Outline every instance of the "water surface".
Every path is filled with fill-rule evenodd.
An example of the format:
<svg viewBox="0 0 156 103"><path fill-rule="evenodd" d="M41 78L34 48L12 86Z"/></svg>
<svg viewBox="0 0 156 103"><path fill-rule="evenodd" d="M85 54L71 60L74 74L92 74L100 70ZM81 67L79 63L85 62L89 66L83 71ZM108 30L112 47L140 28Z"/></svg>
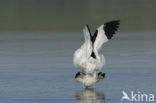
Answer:
<svg viewBox="0 0 156 103"><path fill-rule="evenodd" d="M107 73L103 82L97 83L95 89L84 89L82 85L75 82L74 77L76 72L81 69L78 67L74 67L72 61L72 57L73 53L83 42L83 34L79 33L46 33L19 33L13 34L5 33L1 33L0 42L0 102L3 103L57 103L55 102L64 103L121 103L122 92L123 90L128 93L131 91L139 91L142 93L152 93L156 95L156 41L156 37L155 32L149 32L127 33L118 33L112 40L107 43L103 45L102 52L104 53L106 60L106 64L101 71ZM128 103L126 100L124 103Z"/></svg>

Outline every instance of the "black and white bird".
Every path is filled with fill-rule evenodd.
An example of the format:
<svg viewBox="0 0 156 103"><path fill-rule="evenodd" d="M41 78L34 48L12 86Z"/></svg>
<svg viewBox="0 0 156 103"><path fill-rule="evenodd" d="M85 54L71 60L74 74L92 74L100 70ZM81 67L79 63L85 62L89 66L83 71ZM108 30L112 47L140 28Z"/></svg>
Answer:
<svg viewBox="0 0 156 103"><path fill-rule="evenodd" d="M89 87L95 84L95 83L100 81L103 80L104 76L105 78L105 73L99 72L98 74L95 72L91 74L87 74L82 71L80 71L76 73L75 78L76 81L82 83L85 87Z"/></svg>
<svg viewBox="0 0 156 103"><path fill-rule="evenodd" d="M120 21L119 20L116 20L112 21L105 23L98 27L94 33L94 35L91 34L90 30L88 25L85 26L83 30L83 32L85 40L84 44L78 49L75 51L73 61L75 66L79 66L83 68L83 71L82 71L85 75L85 76L80 73L77 73L77 77L76 75L75 78L78 82L85 84L84 85L90 86L94 84L98 81L98 76L96 72L96 71L101 69L105 63L105 59L103 54L99 53L99 51L101 47L103 44L104 43L108 41L112 38L115 33L115 32L119 26ZM85 83L83 82L86 82L85 78L88 78L87 81L91 81L90 85L88 85ZM84 78L81 81L76 79L79 77Z"/></svg>

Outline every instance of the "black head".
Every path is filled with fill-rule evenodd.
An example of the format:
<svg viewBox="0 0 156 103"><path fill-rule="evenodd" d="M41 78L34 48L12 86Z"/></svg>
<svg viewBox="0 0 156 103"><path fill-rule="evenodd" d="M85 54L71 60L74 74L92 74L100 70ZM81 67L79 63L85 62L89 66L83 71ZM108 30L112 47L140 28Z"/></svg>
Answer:
<svg viewBox="0 0 156 103"><path fill-rule="evenodd" d="M105 77L105 73L102 73L103 79Z"/></svg>
<svg viewBox="0 0 156 103"><path fill-rule="evenodd" d="M98 75L102 74L102 72L99 72Z"/></svg>
<svg viewBox="0 0 156 103"><path fill-rule="evenodd" d="M80 74L80 72L77 72L75 76L76 79Z"/></svg>
<svg viewBox="0 0 156 103"><path fill-rule="evenodd" d="M77 72L75 76L75 78L76 78L82 75L85 75L85 73L81 72Z"/></svg>
<svg viewBox="0 0 156 103"><path fill-rule="evenodd" d="M105 77L105 73L100 72L99 71L98 76L102 76L104 78Z"/></svg>

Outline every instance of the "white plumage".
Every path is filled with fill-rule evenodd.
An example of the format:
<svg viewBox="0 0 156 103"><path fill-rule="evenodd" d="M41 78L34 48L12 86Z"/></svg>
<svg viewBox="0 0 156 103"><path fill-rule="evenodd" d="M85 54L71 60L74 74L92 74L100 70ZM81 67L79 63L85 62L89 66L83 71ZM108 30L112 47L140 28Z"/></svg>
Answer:
<svg viewBox="0 0 156 103"><path fill-rule="evenodd" d="M93 74L87 74L82 77L84 78L76 78L77 81L81 83L87 87L94 85L98 80L97 79L97 75L95 71Z"/></svg>
<svg viewBox="0 0 156 103"><path fill-rule="evenodd" d="M96 71L101 69L105 63L105 59L103 54L99 53L100 50L103 44L111 39L113 35L117 29L119 24L119 20L116 20L108 22L104 24L103 24L97 28L94 34L95 35L91 35L90 29L89 29L88 25L85 26L83 30L83 32L85 40L83 44L80 48L75 51L73 58L73 62L75 66L79 66L83 68L83 71L87 74L91 74L96 73Z"/></svg>
<svg viewBox="0 0 156 103"><path fill-rule="evenodd" d="M101 31L99 33L96 38L95 43L94 41L94 46L92 43L89 30L88 29L86 25L83 30L83 31L85 39L85 41L83 45L77 50L75 51L74 56L74 64L75 66L79 66L85 69L83 70L87 73L92 73L96 70L101 69L102 66L104 65L105 61L104 55L98 53L98 51L101 47L104 42L108 41L108 40L104 34L103 36L104 32L105 31L100 30L102 26L104 25L101 26L97 29ZM96 55L96 59L92 57L91 56L92 51L94 51L95 55Z"/></svg>

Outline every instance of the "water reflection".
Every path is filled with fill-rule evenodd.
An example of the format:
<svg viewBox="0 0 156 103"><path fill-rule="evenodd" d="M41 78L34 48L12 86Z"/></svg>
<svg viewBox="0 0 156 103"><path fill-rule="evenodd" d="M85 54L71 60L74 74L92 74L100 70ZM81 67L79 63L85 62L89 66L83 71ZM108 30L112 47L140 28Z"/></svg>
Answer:
<svg viewBox="0 0 156 103"><path fill-rule="evenodd" d="M87 88L81 91L76 92L75 96L78 101L78 103L104 103L105 98L104 93L96 91L96 90L91 88Z"/></svg>

